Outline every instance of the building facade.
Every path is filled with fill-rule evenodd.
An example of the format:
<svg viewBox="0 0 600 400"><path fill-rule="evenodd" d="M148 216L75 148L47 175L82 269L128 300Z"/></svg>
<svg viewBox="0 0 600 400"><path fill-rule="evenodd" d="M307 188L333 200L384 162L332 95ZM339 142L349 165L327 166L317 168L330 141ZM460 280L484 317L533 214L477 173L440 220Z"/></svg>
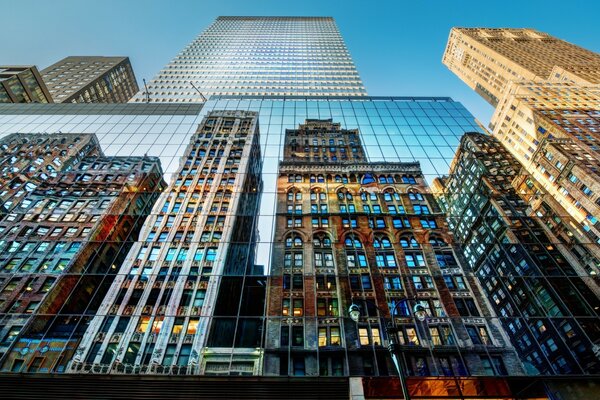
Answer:
<svg viewBox="0 0 600 400"><path fill-rule="evenodd" d="M456 247L446 228L444 216L430 193L418 163L368 163L358 129L345 129L330 120L307 120L296 129L286 131L284 157L279 169L274 245L268 286L265 355L265 375L352 376L393 375L397 373L389 356L386 323L393 317L399 325L398 341L408 375L419 376L507 375L520 373L521 366L475 282L474 277L464 270ZM347 311L352 303L363 308L364 317L357 323L350 319ZM422 323L411 314L416 303L424 307L428 316Z"/></svg>
<svg viewBox="0 0 600 400"><path fill-rule="evenodd" d="M128 249L136 239L143 220L156 200L162 184L162 173L158 159L149 157L104 157L94 134L14 134L2 140L4 161L8 161L10 172L3 172L4 186L20 188L4 203L6 212L0 224L2 252L0 279L2 287L0 294L2 371L23 372L63 372L91 316L97 310L123 257L122 251Z"/></svg>
<svg viewBox="0 0 600 400"><path fill-rule="evenodd" d="M157 203L151 216L145 221L140 238L127 255L103 303L95 315L70 365L70 372L189 374L257 374L261 371L260 330L264 302L255 288L259 279L253 274L254 248L256 240L256 213L261 191L261 166L258 125L255 112L220 111L208 114L191 139L180 161L178 172Z"/></svg>
<svg viewBox="0 0 600 400"><path fill-rule="evenodd" d="M40 103L52 103L53 99L40 74L35 66L0 66L0 103L29 103L33 102Z"/></svg>
<svg viewBox="0 0 600 400"><path fill-rule="evenodd" d="M333 18L329 17L244 17L219 17L148 83L147 88L140 91L132 101L139 102L203 102L212 95L337 96L366 96L365 89Z"/></svg>
<svg viewBox="0 0 600 400"><path fill-rule="evenodd" d="M75 56L69 56L44 69L41 73L50 93L56 102L62 103L66 102L81 103L124 103L130 100L139 90L135 75L128 57Z"/></svg>
<svg viewBox="0 0 600 400"><path fill-rule="evenodd" d="M498 314L505 329L530 374L552 375L557 374L598 374L600 367L598 347L600 340L600 290L597 280L586 271L586 267L549 230L530 208L513 184L523 180L517 175L524 172L519 163L497 139L484 134L468 133L463 137L448 177L437 179L435 188L448 215L449 227L463 247L466 260L478 278L485 294Z"/></svg>
<svg viewBox="0 0 600 400"><path fill-rule="evenodd" d="M600 140L600 88L593 86L584 86L565 82L555 83L515 82L510 85L501 105L496 110L492 118L493 135L500 140L517 160L521 163L533 180L539 184L561 208L555 213L571 218L576 224L571 229L573 235L586 237L581 241L590 243L590 270L597 274L600 263L600 224L597 219L600 214L600 151L596 143Z"/></svg>
<svg viewBox="0 0 600 400"><path fill-rule="evenodd" d="M442 61L449 69L493 106L497 106L511 81L527 80L531 81L550 80L573 81L588 85L600 83L600 55L542 32L531 29L501 28L452 28Z"/></svg>

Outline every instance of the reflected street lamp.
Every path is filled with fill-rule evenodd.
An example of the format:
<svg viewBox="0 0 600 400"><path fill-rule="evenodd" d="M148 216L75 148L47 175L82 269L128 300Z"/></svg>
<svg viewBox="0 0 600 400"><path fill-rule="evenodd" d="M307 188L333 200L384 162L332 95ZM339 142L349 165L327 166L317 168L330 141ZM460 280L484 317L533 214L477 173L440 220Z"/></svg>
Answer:
<svg viewBox="0 0 600 400"><path fill-rule="evenodd" d="M407 298L397 302L391 310L390 309L391 320L390 324L386 324L385 328L388 339L390 342L388 348L389 352L398 372L404 399L411 400L406 382L406 375L404 371L404 364L398 359L399 345L396 340L399 330L394 317L396 311L399 305L410 300L415 301L415 304L412 310L415 318L421 322L425 321L428 315L425 307L416 301L416 298ZM357 304L353 301L348 310L348 314L353 321L357 323L359 322L361 315L361 307ZM365 299L359 299L368 303L369 303L381 312L381 309L372 301Z"/></svg>

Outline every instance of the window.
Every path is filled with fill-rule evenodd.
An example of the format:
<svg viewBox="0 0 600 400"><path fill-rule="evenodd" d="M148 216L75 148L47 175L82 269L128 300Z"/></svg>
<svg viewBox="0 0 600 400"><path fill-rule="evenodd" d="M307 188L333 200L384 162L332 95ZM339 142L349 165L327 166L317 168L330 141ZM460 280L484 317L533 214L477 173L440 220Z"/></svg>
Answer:
<svg viewBox="0 0 600 400"><path fill-rule="evenodd" d="M321 317L328 316L339 316L339 311L338 302L337 298L317 298L317 316Z"/></svg>
<svg viewBox="0 0 600 400"><path fill-rule="evenodd" d="M387 290L402 290L401 278L397 275L385 275L383 279L384 279L384 288Z"/></svg>
<svg viewBox="0 0 600 400"><path fill-rule="evenodd" d="M412 280L416 290L418 290L433 289L434 287L433 281L431 276L427 275L420 275L416 276L412 276Z"/></svg>
<svg viewBox="0 0 600 400"><path fill-rule="evenodd" d="M380 332L378 327L359 327L359 341L362 346L374 345L377 346L381 345L381 341Z"/></svg>
<svg viewBox="0 0 600 400"><path fill-rule="evenodd" d="M481 316L477 308L473 299L467 298L453 298L459 313L462 316Z"/></svg>
<svg viewBox="0 0 600 400"><path fill-rule="evenodd" d="M336 326L329 326L327 327L318 327L318 343L319 347L334 346L341 346L341 339L340 328Z"/></svg>
<svg viewBox="0 0 600 400"><path fill-rule="evenodd" d="M411 252L409 253L405 253L405 261L408 267L411 268L422 268L426 267L424 257L422 253L415 252Z"/></svg>
<svg viewBox="0 0 600 400"><path fill-rule="evenodd" d="M335 276L330 275L324 276L326 275L318 275L317 274L316 279L317 290L328 291L332 291L336 289L336 280Z"/></svg>

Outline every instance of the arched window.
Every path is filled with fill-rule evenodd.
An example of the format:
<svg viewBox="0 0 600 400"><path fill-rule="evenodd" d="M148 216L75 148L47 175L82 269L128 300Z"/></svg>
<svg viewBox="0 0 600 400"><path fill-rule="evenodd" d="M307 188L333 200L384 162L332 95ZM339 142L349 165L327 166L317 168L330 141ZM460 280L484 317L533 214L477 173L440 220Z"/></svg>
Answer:
<svg viewBox="0 0 600 400"><path fill-rule="evenodd" d="M384 193L384 200L388 209L388 213L393 215L400 214L405 214L405 209L401 199L401 195L392 189L387 189Z"/></svg>
<svg viewBox="0 0 600 400"><path fill-rule="evenodd" d="M363 202L363 212L367 214L381 214L381 207L378 198L377 193L368 193L364 191L361 194L361 199Z"/></svg>
<svg viewBox="0 0 600 400"><path fill-rule="evenodd" d="M313 238L314 252L314 264L315 268L333 268L334 265L331 240L328 235L323 234L318 235Z"/></svg>
<svg viewBox="0 0 600 400"><path fill-rule="evenodd" d="M347 189L343 188L338 190L337 194L339 207L341 213L356 213L355 205L353 201L353 196Z"/></svg>
<svg viewBox="0 0 600 400"><path fill-rule="evenodd" d="M324 214L328 213L327 193L320 189L311 189L311 213L320 213Z"/></svg>
<svg viewBox="0 0 600 400"><path fill-rule="evenodd" d="M375 237L374 242L374 247L379 249L380 248L384 249L392 247L391 243L388 237L386 236L378 236L380 237Z"/></svg>
<svg viewBox="0 0 600 400"><path fill-rule="evenodd" d="M345 246L348 248L353 248L362 249L363 247L361 241L357 237L353 235L349 235L345 240Z"/></svg>
<svg viewBox="0 0 600 400"><path fill-rule="evenodd" d="M285 242L286 251L284 257L284 267L289 268L299 268L303 267L303 243L302 239L298 234L292 233L286 237Z"/></svg>
<svg viewBox="0 0 600 400"><path fill-rule="evenodd" d="M424 199L423 195L414 189L410 189L408 192L409 198L412 201L423 201Z"/></svg>
<svg viewBox="0 0 600 400"><path fill-rule="evenodd" d="M373 183L375 183L375 180L372 174L366 174L362 177L361 184L366 185Z"/></svg>
<svg viewBox="0 0 600 400"><path fill-rule="evenodd" d="M302 175L297 174L295 177L295 182L298 183L304 182L303 181Z"/></svg>
<svg viewBox="0 0 600 400"><path fill-rule="evenodd" d="M285 244L286 244L286 248L302 248L303 246L303 242L300 236L296 234L290 234L290 235L286 237Z"/></svg>
<svg viewBox="0 0 600 400"><path fill-rule="evenodd" d="M374 243L376 264L378 268L397 268L397 262L395 254L392 248L391 242L387 236L383 235L379 235L374 238Z"/></svg>
<svg viewBox="0 0 600 400"><path fill-rule="evenodd" d="M365 253L364 254L363 246L359 238L354 235L348 235L344 241L345 245L347 265L348 268L368 268L368 265Z"/></svg>
<svg viewBox="0 0 600 400"><path fill-rule="evenodd" d="M400 238L400 243L404 251L404 255L406 264L409 268L425 268L426 266L424 256L421 250L421 246L413 236L404 236Z"/></svg>
<svg viewBox="0 0 600 400"><path fill-rule="evenodd" d="M435 236L430 236L429 242L432 246L437 247L445 247L449 245L441 238L436 236Z"/></svg>
<svg viewBox="0 0 600 400"><path fill-rule="evenodd" d="M291 188L287 193L287 210L288 214L302 214L302 195L301 191L296 188Z"/></svg>
<svg viewBox="0 0 600 400"><path fill-rule="evenodd" d="M400 238L400 243L403 248L420 248L420 246L416 239L412 236L404 236Z"/></svg>

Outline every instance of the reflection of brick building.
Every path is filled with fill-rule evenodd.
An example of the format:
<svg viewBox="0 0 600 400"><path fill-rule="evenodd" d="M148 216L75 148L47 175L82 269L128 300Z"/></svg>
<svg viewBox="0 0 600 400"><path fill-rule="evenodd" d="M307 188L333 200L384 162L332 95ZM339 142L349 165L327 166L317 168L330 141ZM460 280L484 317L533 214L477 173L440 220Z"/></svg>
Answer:
<svg viewBox="0 0 600 400"><path fill-rule="evenodd" d="M443 208L447 210L449 227L464 248L465 256L471 267L477 274L486 295L501 318L505 330L524 363L533 368L528 373L538 371L543 374L597 374L600 370L596 349L600 339L599 286L568 248L560 243L538 217L530 215L530 209L521 195L512 186L513 182L527 182L529 178L517 176L522 172L521 165L497 139L482 134L470 133L464 136L448 177L436 181Z"/></svg>
<svg viewBox="0 0 600 400"><path fill-rule="evenodd" d="M162 187L162 173L158 159L147 157L103 157L95 136L82 134L31 135L17 134L3 139L4 158L16 168L3 176L2 183L7 187L5 209L10 212L3 218L1 236L2 252L0 276L0 310L4 315L0 327L2 351L7 353L2 362L2 369L14 371L62 371L89 321L89 316L97 310L123 256L122 251L128 249L137 237L144 216L148 214Z"/></svg>
<svg viewBox="0 0 600 400"><path fill-rule="evenodd" d="M216 111L208 114L192 137L181 159L179 170L157 203L151 216L146 220L140 237L126 257L103 303L90 324L71 364L71 372L187 374L259 374L261 367L260 335L264 303L264 278L257 276L253 263L256 240L256 218L262 186L258 120L256 112Z"/></svg>
<svg viewBox="0 0 600 400"><path fill-rule="evenodd" d="M280 164L277 191L277 215L268 294L264 373L269 375L350 376L395 375L396 371L389 356L384 322L393 307L400 303L394 316L400 327L400 341L409 375L485 375L520 374L520 364L509 347L472 277L463 270L441 211L429 192L418 163L370 163L366 161L357 130L345 130L330 120L307 120L298 130L286 130L284 161ZM350 320L346 312L352 302L361 305L366 316L357 324ZM416 300L425 308L429 317L423 322L416 321L411 311Z"/></svg>

